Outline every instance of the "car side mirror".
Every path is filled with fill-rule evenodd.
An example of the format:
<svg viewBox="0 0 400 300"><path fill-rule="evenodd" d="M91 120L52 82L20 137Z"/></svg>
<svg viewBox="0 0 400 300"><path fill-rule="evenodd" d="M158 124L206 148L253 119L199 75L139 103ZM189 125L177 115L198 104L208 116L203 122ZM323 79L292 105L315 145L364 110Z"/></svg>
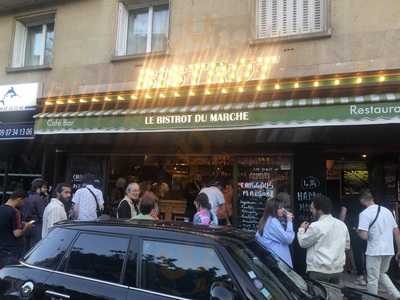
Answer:
<svg viewBox="0 0 400 300"><path fill-rule="evenodd" d="M228 282L216 281L211 285L210 292L210 299L213 300L233 300L240 299L237 297L237 293L234 288L232 284Z"/></svg>

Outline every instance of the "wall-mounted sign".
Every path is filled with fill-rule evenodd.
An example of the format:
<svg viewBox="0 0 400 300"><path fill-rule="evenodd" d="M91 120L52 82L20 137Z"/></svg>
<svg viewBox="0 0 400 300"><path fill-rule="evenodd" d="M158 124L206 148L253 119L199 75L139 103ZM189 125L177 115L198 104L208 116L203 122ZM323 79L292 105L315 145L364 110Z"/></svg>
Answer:
<svg viewBox="0 0 400 300"><path fill-rule="evenodd" d="M0 112L34 110L37 103L38 83L29 83L27 84L1 85L0 86Z"/></svg>
<svg viewBox="0 0 400 300"><path fill-rule="evenodd" d="M21 124L0 124L0 140L16 139L20 139L33 138L34 134L34 130L33 129L34 125L32 121L31 123Z"/></svg>
<svg viewBox="0 0 400 300"><path fill-rule="evenodd" d="M170 67L163 67L155 69L145 67L141 69L137 85L137 89L168 88L186 86L192 86L206 84L217 84L239 82L243 82L253 80L263 80L268 78L271 70L272 65L279 63L279 56L272 56L270 57L261 57L254 60L247 60L243 59L237 63L218 62L208 63L202 63L186 65L174 65Z"/></svg>

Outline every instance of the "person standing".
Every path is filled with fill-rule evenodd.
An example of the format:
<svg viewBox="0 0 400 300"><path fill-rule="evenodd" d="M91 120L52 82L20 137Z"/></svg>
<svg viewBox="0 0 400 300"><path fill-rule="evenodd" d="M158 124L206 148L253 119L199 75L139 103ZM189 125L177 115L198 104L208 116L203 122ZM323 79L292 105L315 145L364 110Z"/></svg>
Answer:
<svg viewBox="0 0 400 300"><path fill-rule="evenodd" d="M158 219L154 216L156 215L155 209L156 210L155 204L157 200L157 197L151 192L145 192L140 201L139 207L140 213L132 218L134 220L156 220Z"/></svg>
<svg viewBox="0 0 400 300"><path fill-rule="evenodd" d="M118 206L117 213L117 218L126 219L130 219L139 214L139 210L138 208L140 192L140 187L138 183L130 183L127 187L126 189L125 196L120 202Z"/></svg>
<svg viewBox="0 0 400 300"><path fill-rule="evenodd" d="M185 188L184 196L186 201L185 216L191 223L193 220L193 216L195 215L196 211L196 207L194 206L194 202L196 198L203 186L202 183L202 179L200 174L195 174L191 181L192 182L188 182Z"/></svg>
<svg viewBox="0 0 400 300"><path fill-rule="evenodd" d="M56 223L60 221L67 220L68 218L67 212L65 206L71 199L72 193L72 187L66 183L62 183L57 185L54 191L53 197L50 202L46 207L43 215L42 238L46 237L48 233L50 228Z"/></svg>
<svg viewBox="0 0 400 300"><path fill-rule="evenodd" d="M74 205L74 213L75 217L79 220L85 221L89 221L97 219L100 215L103 210L104 206L104 202L103 195L102 191L94 187L94 175L90 174L85 174L82 180L84 186L77 190L73 197L72 201Z"/></svg>
<svg viewBox="0 0 400 300"><path fill-rule="evenodd" d="M369 293L376 295L378 292L378 285L380 282L386 290L388 294L396 299L400 299L400 293L387 274L389 269L391 260L394 255L394 236L397 246L396 260L400 260L400 231L392 213L385 207L377 205L371 192L366 191L361 194L360 202L366 209L361 212L359 219L358 232L361 238L367 241L366 259L367 279L367 288Z"/></svg>
<svg viewBox="0 0 400 300"><path fill-rule="evenodd" d="M263 215L258 225L256 236L256 240L262 244L267 250L276 255L293 268L292 259L289 246L291 245L295 237L295 234L293 228L293 214L284 210L283 202L276 198L267 199ZM283 218L286 219L284 224L279 220Z"/></svg>
<svg viewBox="0 0 400 300"><path fill-rule="evenodd" d="M307 271L311 279L336 284L340 284L341 280L340 278L344 268L346 257L345 253L346 249L350 249L350 236L346 225L340 220L335 218L331 215L332 209L332 204L329 198L323 195L319 194L312 200L311 207L312 214L318 221L311 223L303 222L299 228L297 236L300 247L307 249L306 261L307 265Z"/></svg>
<svg viewBox="0 0 400 300"><path fill-rule="evenodd" d="M211 206L211 212L213 216L212 220L212 224L214 225L218 225L219 224L217 215L222 213L221 212L220 210L225 210L224 204L225 202L224 196L222 192L222 188L218 182L214 183L214 184L200 190L200 193L205 193L207 196ZM230 222L229 219L226 219L226 223L230 226Z"/></svg>
<svg viewBox="0 0 400 300"><path fill-rule="evenodd" d="M31 189L28 193L28 196L21 208L22 218L23 222L35 221L31 228L25 235L25 240L24 251L26 252L34 246L41 238L42 225L43 217L43 213L48 202L48 183L44 180L39 178L32 181L31 185Z"/></svg>
<svg viewBox="0 0 400 300"><path fill-rule="evenodd" d="M223 186L222 192L223 192L224 197L224 201L223 208L218 210L217 212L218 222L220 225L230 225L232 224L233 204L233 194L234 190L233 189L232 182L228 181L225 181L222 186Z"/></svg>
<svg viewBox="0 0 400 300"><path fill-rule="evenodd" d="M115 186L112 191L111 196L111 202L110 204L111 208L109 208L113 217L117 217L118 205L119 207L120 202L125 196L126 189L127 185L127 181L125 178L121 177L117 179Z"/></svg>
<svg viewBox="0 0 400 300"><path fill-rule="evenodd" d="M194 215L193 220L193 224L200 225L210 225L210 224L212 220L212 215L210 211L211 210L211 206L208 199L207 194L203 193L198 194L198 195L194 201L194 204L198 212Z"/></svg>
<svg viewBox="0 0 400 300"><path fill-rule="evenodd" d="M351 197L347 197L342 200L340 212L340 218L347 226L350 234L351 242L351 251L353 255L354 259L355 267L357 274L357 278L354 284L364 285L365 287L366 283L364 276L366 272L365 267L365 254L367 243L359 237L357 230L358 225L359 221L359 214L362 212L363 208L360 203L359 198Z"/></svg>
<svg viewBox="0 0 400 300"><path fill-rule="evenodd" d="M23 224L19 209L23 204L26 194L24 191L15 191L4 205L0 205L0 269L5 265L18 263L18 261L21 257L23 253L23 235L32 228L32 224L36 221L33 220Z"/></svg>

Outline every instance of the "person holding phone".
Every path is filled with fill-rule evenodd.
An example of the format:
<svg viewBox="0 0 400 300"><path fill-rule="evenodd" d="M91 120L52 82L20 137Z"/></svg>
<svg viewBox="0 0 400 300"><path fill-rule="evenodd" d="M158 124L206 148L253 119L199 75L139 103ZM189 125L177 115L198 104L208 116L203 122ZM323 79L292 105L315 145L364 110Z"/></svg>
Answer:
<svg viewBox="0 0 400 300"><path fill-rule="evenodd" d="M256 240L264 246L267 250L276 255L289 265L291 267L293 267L292 259L289 246L291 245L295 237L295 234L293 228L293 214L288 211L284 208L284 202L277 198L272 198L267 200L263 215L259 222L256 234ZM285 218L285 223L280 221Z"/></svg>
<svg viewBox="0 0 400 300"><path fill-rule="evenodd" d="M33 222L22 223L21 213L20 213L19 209L23 204L27 194L23 191L15 191L4 205L0 205L0 269L6 265L18 263L18 261L21 257L23 252L23 237L27 231L29 231L32 227Z"/></svg>

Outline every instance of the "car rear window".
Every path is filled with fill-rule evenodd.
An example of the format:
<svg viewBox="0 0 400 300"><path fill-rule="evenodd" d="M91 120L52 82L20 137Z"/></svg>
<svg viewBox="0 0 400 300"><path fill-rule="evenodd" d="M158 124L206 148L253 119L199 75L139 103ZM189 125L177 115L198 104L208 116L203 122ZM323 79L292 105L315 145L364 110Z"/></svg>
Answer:
<svg viewBox="0 0 400 300"><path fill-rule="evenodd" d="M76 235L76 231L68 229L58 228L57 227L50 231L50 232L45 239L44 239L30 252L26 255L24 259L25 263L35 266L46 268L54 270L57 269L58 264L65 254L69 246Z"/></svg>

